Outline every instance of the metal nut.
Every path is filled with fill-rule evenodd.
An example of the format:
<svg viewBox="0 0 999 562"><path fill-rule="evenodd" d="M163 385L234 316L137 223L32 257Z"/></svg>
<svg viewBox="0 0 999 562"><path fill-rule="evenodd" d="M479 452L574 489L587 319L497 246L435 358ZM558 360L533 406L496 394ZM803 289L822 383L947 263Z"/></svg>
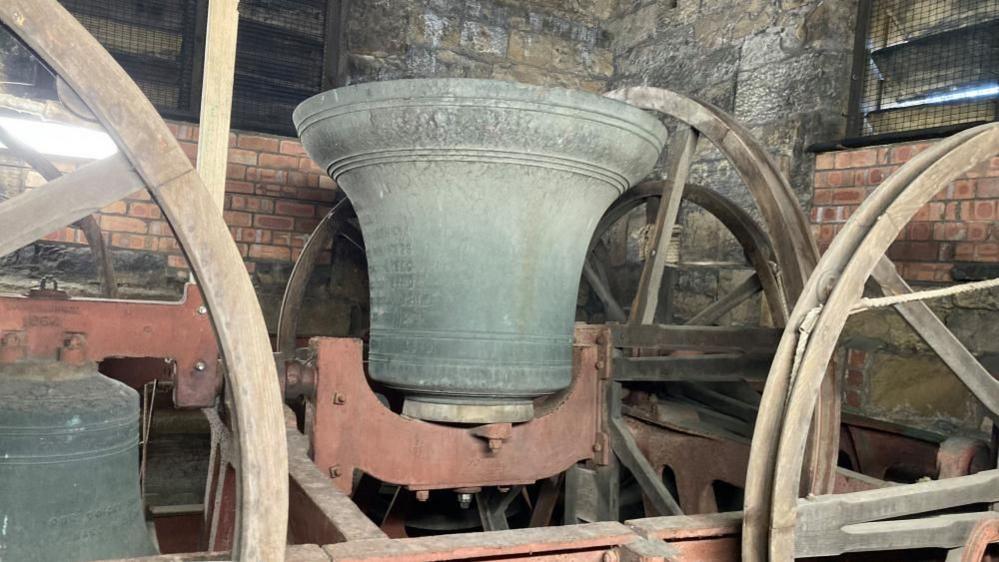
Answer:
<svg viewBox="0 0 999 562"><path fill-rule="evenodd" d="M202 315L203 315L207 314L207 307L203 305L197 308L197 314Z"/></svg>
<svg viewBox="0 0 999 562"><path fill-rule="evenodd" d="M343 394L339 393L334 393L333 398L333 403L336 405L341 405L345 404L346 400L345 396Z"/></svg>
<svg viewBox="0 0 999 562"><path fill-rule="evenodd" d="M203 361L199 361L195 364L194 368L196 371L201 372L205 371L207 367L206 363Z"/></svg>
<svg viewBox="0 0 999 562"><path fill-rule="evenodd" d="M337 465L333 465L335 466L330 467L329 472L331 478L337 478L341 476L342 475L342 471L340 467Z"/></svg>
<svg viewBox="0 0 999 562"><path fill-rule="evenodd" d="M417 490L415 496L417 501L424 502L428 500L430 494L429 490Z"/></svg>

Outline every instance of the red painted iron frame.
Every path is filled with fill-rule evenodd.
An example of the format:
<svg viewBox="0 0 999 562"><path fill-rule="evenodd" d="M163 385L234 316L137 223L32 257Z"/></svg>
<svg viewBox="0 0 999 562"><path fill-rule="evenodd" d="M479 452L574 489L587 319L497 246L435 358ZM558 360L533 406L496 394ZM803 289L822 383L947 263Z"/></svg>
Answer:
<svg viewBox="0 0 999 562"><path fill-rule="evenodd" d="M219 352L211 321L200 292L195 285L186 285L182 301L176 302L133 301L99 299L69 298L60 291L32 291L28 296L0 295L0 363L11 363L23 360L59 360L72 363L96 362L115 357L160 357L175 361L173 377L175 406L182 408L208 407L214 404L222 386L222 375L219 365Z"/></svg>
<svg viewBox="0 0 999 562"><path fill-rule="evenodd" d="M396 416L379 402L364 376L360 341L317 337L310 342L315 355L315 418L312 424L313 463L302 449L292 461L292 538L321 544L289 546L289 560L307 561L348 560L413 562L480 559L603 562L678 560L739 560L740 513L648 518L621 523L612 522L408 539L384 539L349 499L351 470L359 469L383 480L422 490L530 483L561 472L581 460L603 465L610 461L605 398L611 379L612 332L604 326L578 326L574 348L574 384L566 393L538 406L540 418L517 426L493 425L467 429L440 426ZM177 407L203 407L215 404L222 382L215 337L198 289L189 285L181 302L165 302L71 299L56 291L36 291L30 296L0 296L0 362L10 363L24 359L49 359L75 363L118 357L161 357L175 360L174 389ZM703 438L629 419L627 423L642 451L657 469L669 464L679 473L698 472L704 481L732 481L731 466L744 466L746 445L720 442L712 450L716 456L711 464L685 454L703 445ZM979 445L956 443L937 449L923 439L901 437L894 428L849 426L852 457L884 462L864 451L913 450L924 466L934 458L942 471L961 472L971 462ZM233 525L220 522L213 550L229 546ZM217 553L153 558L149 561L213 559ZM234 494L222 490L221 511L234 512ZM867 488L864 480L843 480L842 489ZM711 506L702 497L689 511L705 511ZM335 486L322 488L327 473Z"/></svg>

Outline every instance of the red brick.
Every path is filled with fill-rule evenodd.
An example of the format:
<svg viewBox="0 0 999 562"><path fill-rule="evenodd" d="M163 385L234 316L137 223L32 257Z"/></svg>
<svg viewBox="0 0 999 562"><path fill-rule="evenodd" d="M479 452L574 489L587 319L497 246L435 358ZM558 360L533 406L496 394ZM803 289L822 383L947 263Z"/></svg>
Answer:
<svg viewBox="0 0 999 562"><path fill-rule="evenodd" d="M991 220L996 218L996 201L992 200L979 200L971 202L971 213L967 215L962 214L962 218L966 220Z"/></svg>
<svg viewBox="0 0 999 562"><path fill-rule="evenodd" d="M955 202L946 203L944 215L944 220L953 221L957 220L958 218L959 203Z"/></svg>
<svg viewBox="0 0 999 562"><path fill-rule="evenodd" d="M73 228L64 228L48 234L43 237L43 240L55 242L59 242L76 243L76 234Z"/></svg>
<svg viewBox="0 0 999 562"><path fill-rule="evenodd" d="M253 215L249 213L236 211L226 210L223 214L226 224L230 226L245 227L253 226Z"/></svg>
<svg viewBox="0 0 999 562"><path fill-rule="evenodd" d="M275 210L277 214L282 215L309 218L315 216L315 207L311 205L278 200L275 206Z"/></svg>
<svg viewBox="0 0 999 562"><path fill-rule="evenodd" d="M931 239L933 235L933 223L927 222L913 222L909 224L908 233L908 238L912 240L917 240L922 241Z"/></svg>
<svg viewBox="0 0 999 562"><path fill-rule="evenodd" d="M886 167L880 168L871 168L867 173L865 185L874 186L878 185L884 181L889 176L894 172L894 168Z"/></svg>
<svg viewBox="0 0 999 562"><path fill-rule="evenodd" d="M127 205L125 201L117 201L103 208L100 212L102 214L125 214L127 210Z"/></svg>
<svg viewBox="0 0 999 562"><path fill-rule="evenodd" d="M291 245L292 235L287 232L275 232L274 231L271 244L289 246Z"/></svg>
<svg viewBox="0 0 999 562"><path fill-rule="evenodd" d="M965 223L955 223L942 222L934 224L933 231L933 239L945 241L956 241L965 240L967 235L967 227Z"/></svg>
<svg viewBox="0 0 999 562"><path fill-rule="evenodd" d="M954 252L954 259L960 261L969 261L974 258L975 248L975 244L964 242L955 245Z"/></svg>
<svg viewBox="0 0 999 562"><path fill-rule="evenodd" d="M100 220L102 229L111 232L122 232L142 234L146 233L148 229L146 221L139 219L115 216L102 216Z"/></svg>
<svg viewBox="0 0 999 562"><path fill-rule="evenodd" d="M844 400L847 406L854 408L860 408L862 404L861 394L854 390L845 391Z"/></svg>
<svg viewBox="0 0 999 562"><path fill-rule="evenodd" d="M151 219L158 219L162 217L162 212L157 204L134 202L129 205L128 215L133 217Z"/></svg>
<svg viewBox="0 0 999 562"><path fill-rule="evenodd" d="M993 223L985 222L967 222L966 224L968 231L967 236L967 240L972 241L983 241L989 238Z"/></svg>
<svg viewBox="0 0 999 562"><path fill-rule="evenodd" d="M959 180L952 183L947 189L947 198L952 199L969 199L974 198L976 190L976 180Z"/></svg>
<svg viewBox="0 0 999 562"><path fill-rule="evenodd" d="M290 249L286 247L260 244L252 244L249 249L249 257L256 259L274 260L287 261L291 259Z"/></svg>
<svg viewBox="0 0 999 562"><path fill-rule="evenodd" d="M174 235L172 229L166 221L148 221L148 233L152 235L173 237Z"/></svg>
<svg viewBox="0 0 999 562"><path fill-rule="evenodd" d="M874 166L878 163L877 156L877 148L868 148L866 149L854 150L838 153L836 157L836 168L854 168Z"/></svg>
<svg viewBox="0 0 999 562"><path fill-rule="evenodd" d="M295 156L307 156L307 154L300 142L296 140L282 140L280 143L280 153Z"/></svg>
<svg viewBox="0 0 999 562"><path fill-rule="evenodd" d="M336 190L322 189L300 188L296 190L296 197L301 200L328 203L332 203L336 198L337 194Z"/></svg>
<svg viewBox="0 0 999 562"><path fill-rule="evenodd" d="M937 221L942 219L944 214L945 206L943 203L933 202L926 204L917 211L912 220L928 221Z"/></svg>
<svg viewBox="0 0 999 562"><path fill-rule="evenodd" d="M250 194L254 193L254 187L252 183L241 181L228 180L226 183L226 192L233 193L239 193Z"/></svg>
<svg viewBox="0 0 999 562"><path fill-rule="evenodd" d="M241 180L245 178L246 172L247 167L243 165L239 164L231 163L227 163L227 179Z"/></svg>
<svg viewBox="0 0 999 562"><path fill-rule="evenodd" d="M158 239L157 250L162 253L179 253L180 249L179 245L174 238L169 238L163 237Z"/></svg>
<svg viewBox="0 0 999 562"><path fill-rule="evenodd" d="M299 161L298 168L300 171L312 173L325 174L325 170L324 170L318 165L308 157L302 157Z"/></svg>
<svg viewBox="0 0 999 562"><path fill-rule="evenodd" d="M280 184L284 184L286 180L287 175L286 171L282 171L264 168L248 168L246 172L246 179L249 181L256 181L265 183Z"/></svg>
<svg viewBox="0 0 999 562"><path fill-rule="evenodd" d="M287 171L287 184L298 187L313 188L318 186L318 177L313 174L308 174L298 171Z"/></svg>
<svg viewBox="0 0 999 562"><path fill-rule="evenodd" d="M198 141L200 129L197 125L181 123L178 124L176 136L178 140L191 141Z"/></svg>
<svg viewBox="0 0 999 562"><path fill-rule="evenodd" d="M832 190L828 189L816 189L814 192L812 202L813 205L829 205L832 201Z"/></svg>
<svg viewBox="0 0 999 562"><path fill-rule="evenodd" d="M277 138L241 133L239 137L237 145L240 148L255 151L277 152L279 148L279 141Z"/></svg>
<svg viewBox="0 0 999 562"><path fill-rule="evenodd" d="M999 243L991 242L977 244L975 248L975 256L976 260L981 261L995 262L995 261L999 260Z"/></svg>
<svg viewBox="0 0 999 562"><path fill-rule="evenodd" d="M255 213L272 213L274 209L274 200L268 198L240 195L231 195L229 201L229 208L233 210L243 210Z"/></svg>
<svg viewBox="0 0 999 562"><path fill-rule="evenodd" d="M228 162L250 166L256 165L258 160L256 152L242 149L229 149L228 154Z"/></svg>
<svg viewBox="0 0 999 562"><path fill-rule="evenodd" d="M867 356L866 352L860 350L852 349L848 353L848 366L856 368L860 368L864 367L866 362Z"/></svg>
<svg viewBox="0 0 999 562"><path fill-rule="evenodd" d="M270 244L272 239L272 231L268 230L252 228L232 228L233 234L235 240L239 242L246 242L266 244Z"/></svg>
<svg viewBox="0 0 999 562"><path fill-rule="evenodd" d="M999 177L992 177L988 178L982 178L977 180L977 196L981 198L994 198L999 197Z"/></svg>
<svg viewBox="0 0 999 562"><path fill-rule="evenodd" d="M193 143L187 142L180 142L179 144L182 150L188 157L192 163L196 163L197 157L197 145Z"/></svg>
<svg viewBox="0 0 999 562"><path fill-rule="evenodd" d="M833 202L837 204L856 204L862 202L866 196L866 190L862 188L847 188L843 189L838 189L833 191Z"/></svg>
<svg viewBox="0 0 999 562"><path fill-rule="evenodd" d="M824 170L831 169L835 167L835 161L836 153L827 152L825 153L821 153L816 156L815 166L817 170Z"/></svg>
<svg viewBox="0 0 999 562"><path fill-rule="evenodd" d="M297 170L299 167L299 162L300 158L294 156L270 154L265 153L260 155L259 160L259 166L263 168L280 169L286 170L291 169Z"/></svg>
<svg viewBox="0 0 999 562"><path fill-rule="evenodd" d="M254 226L262 228L277 230L290 230L294 229L294 220L288 217L268 215L256 215L254 218Z"/></svg>
<svg viewBox="0 0 999 562"><path fill-rule="evenodd" d="M319 223L319 219L297 219L295 222L295 230L298 232L309 233L313 232Z"/></svg>
<svg viewBox="0 0 999 562"><path fill-rule="evenodd" d="M186 259L181 255L170 255L167 259L167 266L174 268L182 268L186 269L188 266Z"/></svg>
<svg viewBox="0 0 999 562"><path fill-rule="evenodd" d="M136 250L155 251L158 245L156 237L136 234L128 234L116 232L112 234L111 241L112 246L116 247Z"/></svg>
<svg viewBox="0 0 999 562"><path fill-rule="evenodd" d="M845 386L849 388L859 389L863 387L864 381L864 375L863 371L852 369L848 369L845 379Z"/></svg>

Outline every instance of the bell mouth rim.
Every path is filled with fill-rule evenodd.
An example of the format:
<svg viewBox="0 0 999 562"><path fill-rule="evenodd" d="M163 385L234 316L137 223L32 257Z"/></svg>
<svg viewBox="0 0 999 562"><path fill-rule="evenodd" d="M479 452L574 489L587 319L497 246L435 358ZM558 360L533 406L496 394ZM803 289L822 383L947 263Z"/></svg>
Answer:
<svg viewBox="0 0 999 562"><path fill-rule="evenodd" d="M591 92L554 86L544 86L504 80L475 78L411 78L354 84L321 92L301 102L293 112L293 121L300 138L311 125L325 119L319 115L334 108L347 108L353 105L370 104L376 105L398 100L481 99L495 102L506 101L517 104L533 104L596 114L637 127L646 133L651 144L665 145L668 131L654 114L622 101Z"/></svg>

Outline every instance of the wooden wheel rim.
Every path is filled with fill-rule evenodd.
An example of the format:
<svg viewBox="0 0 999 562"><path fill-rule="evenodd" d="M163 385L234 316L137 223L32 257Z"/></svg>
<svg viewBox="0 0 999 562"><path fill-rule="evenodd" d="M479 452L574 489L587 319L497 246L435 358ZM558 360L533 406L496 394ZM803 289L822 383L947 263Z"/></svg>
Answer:
<svg viewBox="0 0 999 562"><path fill-rule="evenodd" d="M164 212L199 280L212 318L228 373L227 378L236 411L234 415L240 455L238 490L238 530L234 541L233 558L243 561L283 561L286 544L288 493L287 451L281 398L264 319L242 260L219 209L160 116L130 78L95 39L55 0L6 0L0 4L0 19L77 93L115 141Z"/></svg>
<svg viewBox="0 0 999 562"><path fill-rule="evenodd" d="M864 285L899 232L919 209L942 188L972 167L999 152L999 125L991 124L974 128L945 139L917 156L894 174L862 204L843 228L817 266L794 310L777 352L768 380L789 379L798 341L798 330L807 314L822 304L788 394L786 415L782 421L772 477L773 486L770 501L747 507L743 533L743 558L746 562L793 559L798 484L809 414L816 401L820 384L852 306L862 295ZM751 464L747 482L757 482L770 477ZM754 435L753 451L766 437Z"/></svg>

